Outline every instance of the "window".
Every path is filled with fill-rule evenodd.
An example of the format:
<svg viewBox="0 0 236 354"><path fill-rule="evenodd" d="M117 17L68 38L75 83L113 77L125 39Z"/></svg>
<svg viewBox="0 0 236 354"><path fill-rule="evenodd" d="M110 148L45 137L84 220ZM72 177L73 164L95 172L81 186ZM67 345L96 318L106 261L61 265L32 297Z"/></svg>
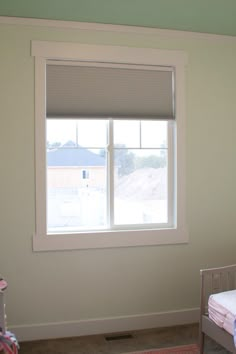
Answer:
<svg viewBox="0 0 236 354"><path fill-rule="evenodd" d="M168 121L128 120L93 120L47 119L47 233L59 233L106 229L129 229L131 225L135 229L140 228L169 227L173 226L171 187L174 179L169 178L170 182L168 186L168 168L171 163L171 158L168 147ZM89 167L93 177L89 179L89 171L83 168Z"/></svg>
<svg viewBox="0 0 236 354"><path fill-rule="evenodd" d="M87 170L82 170L82 179L89 179L89 171Z"/></svg>
<svg viewBox="0 0 236 354"><path fill-rule="evenodd" d="M59 43L33 42L32 53L35 57L36 71L36 232L34 238L34 250L41 250L148 245L186 242L187 236L185 217L184 130L184 54L180 52L169 52L167 57L163 51L122 48L117 52L116 47L106 47L98 52L96 46L85 46ZM139 58L140 53L144 54L141 64ZM65 44L67 48L68 58L65 58Z"/></svg>

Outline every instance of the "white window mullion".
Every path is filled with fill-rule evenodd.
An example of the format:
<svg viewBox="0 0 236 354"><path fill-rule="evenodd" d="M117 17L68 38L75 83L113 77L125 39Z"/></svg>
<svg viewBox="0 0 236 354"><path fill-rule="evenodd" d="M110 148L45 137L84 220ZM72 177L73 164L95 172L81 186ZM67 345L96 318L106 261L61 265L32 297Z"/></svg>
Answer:
<svg viewBox="0 0 236 354"><path fill-rule="evenodd" d="M109 118L108 133L108 138L107 159L107 216L108 228L111 229L114 227L114 159L113 138L113 120Z"/></svg>
<svg viewBox="0 0 236 354"><path fill-rule="evenodd" d="M139 124L139 148L142 148L142 123L140 119Z"/></svg>

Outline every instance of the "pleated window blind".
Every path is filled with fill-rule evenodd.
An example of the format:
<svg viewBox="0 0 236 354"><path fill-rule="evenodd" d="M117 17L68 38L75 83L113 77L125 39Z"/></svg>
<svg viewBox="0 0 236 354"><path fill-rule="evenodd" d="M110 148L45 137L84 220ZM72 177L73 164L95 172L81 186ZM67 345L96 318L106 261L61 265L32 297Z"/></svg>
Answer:
<svg viewBox="0 0 236 354"><path fill-rule="evenodd" d="M46 110L48 118L75 118L79 117L88 118L105 118L109 117L121 119L175 119L174 106L174 73L172 68L145 67L128 65L94 64L84 63L81 65L70 63L70 65L64 64L57 64L49 62L46 67Z"/></svg>

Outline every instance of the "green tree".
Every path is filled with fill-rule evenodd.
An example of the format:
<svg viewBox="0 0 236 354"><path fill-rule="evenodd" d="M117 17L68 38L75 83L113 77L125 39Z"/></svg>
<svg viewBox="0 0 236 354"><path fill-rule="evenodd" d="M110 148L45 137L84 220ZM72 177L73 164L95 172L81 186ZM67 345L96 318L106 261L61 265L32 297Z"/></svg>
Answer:
<svg viewBox="0 0 236 354"><path fill-rule="evenodd" d="M163 156L159 156L151 155L150 156L144 157L137 157L135 162L136 168L161 168L166 167L166 159L164 155Z"/></svg>
<svg viewBox="0 0 236 354"><path fill-rule="evenodd" d="M49 149L53 149L57 148L61 146L61 142L55 142L49 143L51 142L47 141L47 148Z"/></svg>
<svg viewBox="0 0 236 354"><path fill-rule="evenodd" d="M128 151L128 149L122 144L117 144L115 145L114 158L115 165L118 169L118 175L121 176L127 175L134 171L135 167L135 157L133 153Z"/></svg>

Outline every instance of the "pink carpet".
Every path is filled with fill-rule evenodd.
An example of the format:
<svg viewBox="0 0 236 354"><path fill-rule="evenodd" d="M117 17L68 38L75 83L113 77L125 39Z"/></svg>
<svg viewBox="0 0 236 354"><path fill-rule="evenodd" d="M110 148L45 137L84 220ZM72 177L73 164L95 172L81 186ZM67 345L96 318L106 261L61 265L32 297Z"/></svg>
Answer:
<svg viewBox="0 0 236 354"><path fill-rule="evenodd" d="M159 349L154 349L141 351L126 353L127 354L195 354L199 353L199 349L197 345L196 344L192 344L190 345L186 345L182 346L165 348Z"/></svg>

